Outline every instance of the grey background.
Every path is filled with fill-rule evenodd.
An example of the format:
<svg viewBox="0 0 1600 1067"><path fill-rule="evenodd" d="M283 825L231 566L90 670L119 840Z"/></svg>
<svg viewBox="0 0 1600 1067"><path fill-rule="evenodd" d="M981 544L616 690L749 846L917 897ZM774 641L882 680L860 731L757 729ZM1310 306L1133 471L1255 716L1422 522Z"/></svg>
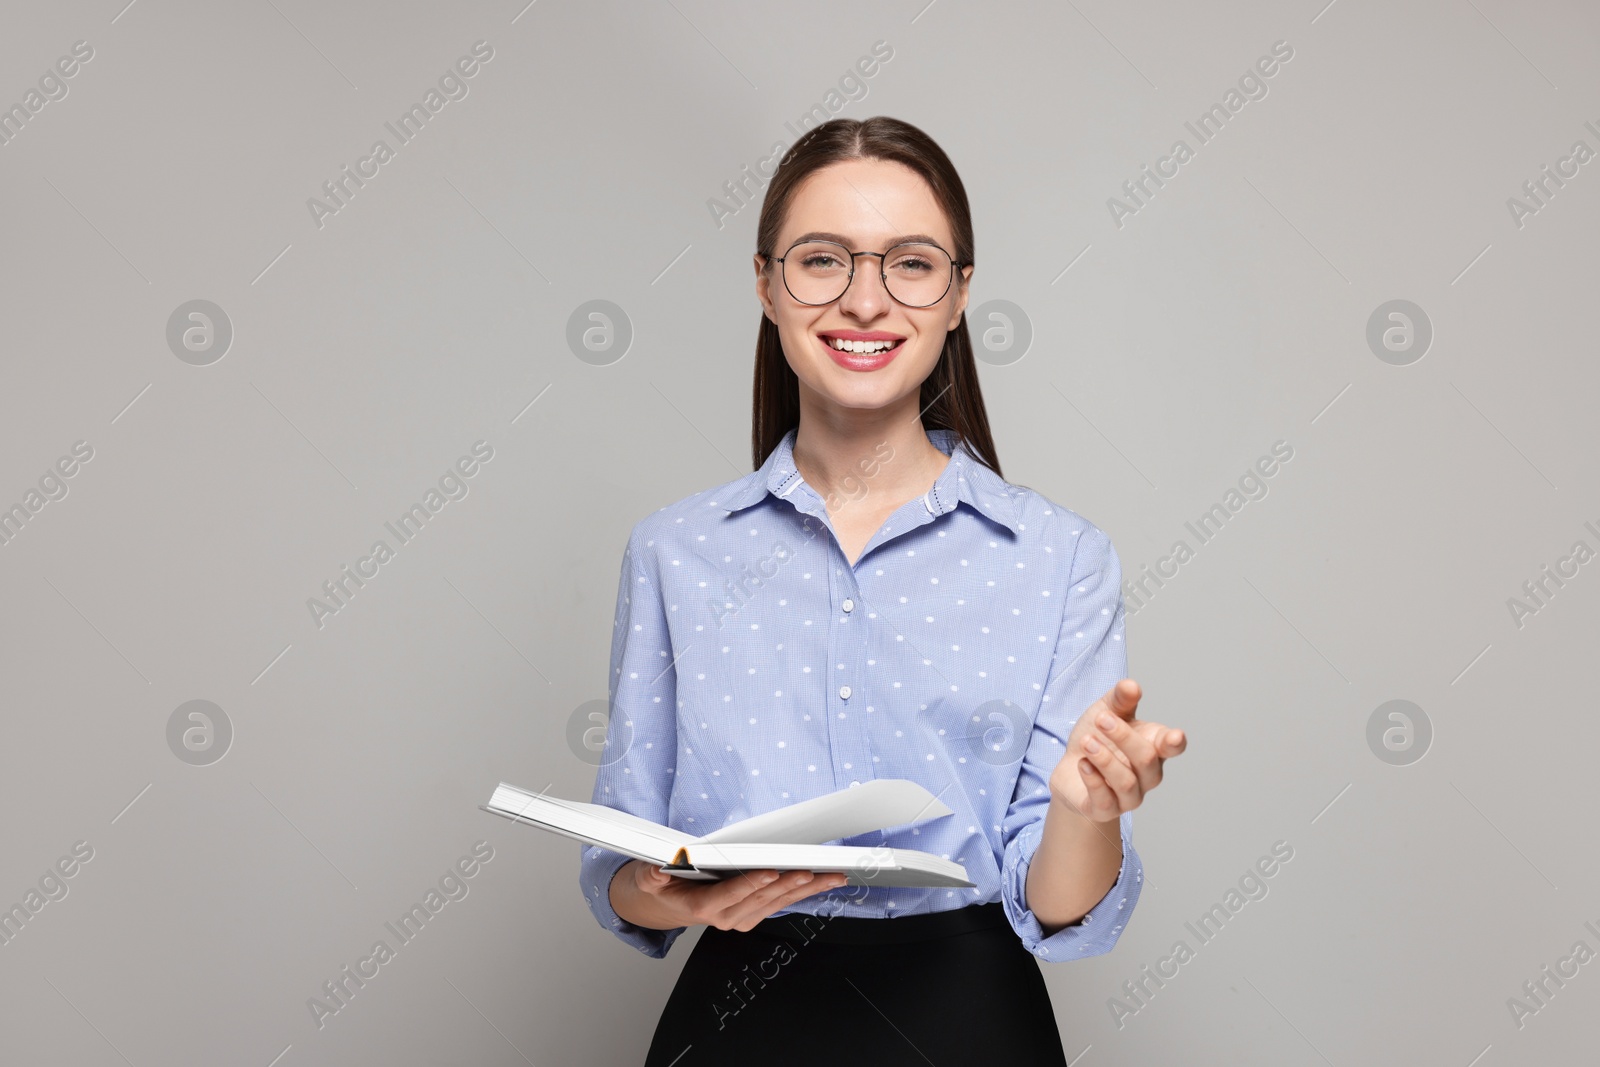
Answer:
<svg viewBox="0 0 1600 1067"><path fill-rule="evenodd" d="M1519 228L1505 202L1600 122L1599 13L1575 1L975 4L478 3L110 2L8 5L0 41L0 104L16 103L80 39L95 55L0 153L5 374L0 396L0 505L11 507L80 439L95 455L0 553L5 743L0 748L0 904L16 903L80 839L95 855L0 953L0 1062L86 1064L620 1064L637 1062L695 934L652 962L595 925L576 886L578 847L478 811L500 779L586 800L595 769L566 742L570 715L604 695L616 580L629 528L655 508L748 471L754 203L717 228L706 205L883 39L894 53L838 115L903 117L938 139L962 172L976 215L974 301L1011 300L1033 329L1025 357L990 352L981 379L1006 475L1076 510L1109 532L1132 579L1281 439L1294 458L1128 622L1130 671L1147 690L1142 714L1187 728L1192 744L1134 818L1151 885L1113 954L1045 968L1069 1056L1079 1063L1561 1063L1591 1047L1600 965L1590 963L1519 1029L1506 1002L1600 923L1600 873L1593 847L1595 563L1518 628L1506 601L1600 523L1592 320L1599 163L1592 162ZM320 630L305 604L480 439L495 449L469 486ZM1105 203L1281 39L1295 56L1146 206L1116 227ZM481 839L495 854L419 935L320 1030L305 1005ZM319 229L305 204L481 39L495 54L426 128ZM1120 1029L1107 1005L1279 840L1295 858ZM1434 340L1422 359L1397 367L1367 347L1368 316L1397 298L1425 309ZM567 347L568 316L597 298L622 307L634 333L625 357L598 367ZM168 317L200 298L223 308L234 334L224 358L196 367L167 347ZM1434 735L1424 759L1397 767L1368 748L1368 717L1402 698L1424 710ZM188 700L214 701L232 726L224 758L194 766L168 748L168 719Z"/></svg>

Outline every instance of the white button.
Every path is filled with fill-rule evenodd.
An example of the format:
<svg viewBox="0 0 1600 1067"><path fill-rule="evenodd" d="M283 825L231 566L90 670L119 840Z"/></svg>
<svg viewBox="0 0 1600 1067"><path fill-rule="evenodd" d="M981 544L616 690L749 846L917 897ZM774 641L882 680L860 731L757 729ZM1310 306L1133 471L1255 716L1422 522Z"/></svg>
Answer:
<svg viewBox="0 0 1600 1067"><path fill-rule="evenodd" d="M848 784L852 787L859 786L860 784L859 780L853 780Z"/></svg>
<svg viewBox="0 0 1600 1067"><path fill-rule="evenodd" d="M851 612L854 606L852 598L846 598L842 604L843 611L847 613Z"/></svg>
<svg viewBox="0 0 1600 1067"><path fill-rule="evenodd" d="M851 689L848 685L840 686L839 695L841 699L848 700L851 694Z"/></svg>

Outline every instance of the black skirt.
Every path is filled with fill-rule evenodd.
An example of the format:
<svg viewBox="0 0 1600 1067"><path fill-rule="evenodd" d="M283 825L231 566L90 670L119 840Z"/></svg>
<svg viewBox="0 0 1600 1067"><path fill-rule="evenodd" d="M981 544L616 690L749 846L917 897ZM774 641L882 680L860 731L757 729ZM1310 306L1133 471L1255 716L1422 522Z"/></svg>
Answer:
<svg viewBox="0 0 1600 1067"><path fill-rule="evenodd" d="M644 1067L707 1067L749 1063L770 1067L867 1062L886 1065L1065 1067L1063 1048L1039 962L1024 949L997 902L889 919L788 914L766 918L747 933L707 927L689 956L658 1023Z"/></svg>

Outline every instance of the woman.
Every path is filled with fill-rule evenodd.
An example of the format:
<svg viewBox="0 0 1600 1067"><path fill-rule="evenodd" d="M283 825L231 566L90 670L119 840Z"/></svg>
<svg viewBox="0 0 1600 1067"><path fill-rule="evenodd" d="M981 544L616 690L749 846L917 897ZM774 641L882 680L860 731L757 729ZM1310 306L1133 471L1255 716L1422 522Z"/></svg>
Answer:
<svg viewBox="0 0 1600 1067"><path fill-rule="evenodd" d="M839 873L757 871L715 882L686 881L607 849L584 847L580 880L593 915L622 940L659 959L689 925L706 925L660 1018L646 1064L807 1063L875 1055L883 1062L1065 1064L1048 994L1037 964L1109 952L1137 901L1142 877L1128 815L1185 745L1183 732L1134 717L1141 690L1125 673L1120 564L1107 536L1087 520L1000 476L963 315L975 257L965 190L943 150L913 125L878 117L822 123L789 150L767 190L759 223L755 289L763 308L754 369L753 474L663 508L634 527L623 562L611 664L612 717L593 800L693 834L878 777L918 780L955 813L842 842L923 850L964 865L974 889L847 886Z"/></svg>

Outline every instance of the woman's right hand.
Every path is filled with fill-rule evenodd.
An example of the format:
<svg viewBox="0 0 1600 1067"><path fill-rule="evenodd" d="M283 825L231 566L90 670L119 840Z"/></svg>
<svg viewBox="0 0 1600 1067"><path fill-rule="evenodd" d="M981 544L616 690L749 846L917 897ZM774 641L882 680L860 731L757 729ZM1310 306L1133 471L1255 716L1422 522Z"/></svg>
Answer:
<svg viewBox="0 0 1600 1067"><path fill-rule="evenodd" d="M658 865L634 858L619 868L610 885L610 899L614 911L626 921L648 929L663 930L702 924L725 930L749 931L761 920L802 898L844 885L848 878L841 872L754 870L713 882L677 878L660 870Z"/></svg>

